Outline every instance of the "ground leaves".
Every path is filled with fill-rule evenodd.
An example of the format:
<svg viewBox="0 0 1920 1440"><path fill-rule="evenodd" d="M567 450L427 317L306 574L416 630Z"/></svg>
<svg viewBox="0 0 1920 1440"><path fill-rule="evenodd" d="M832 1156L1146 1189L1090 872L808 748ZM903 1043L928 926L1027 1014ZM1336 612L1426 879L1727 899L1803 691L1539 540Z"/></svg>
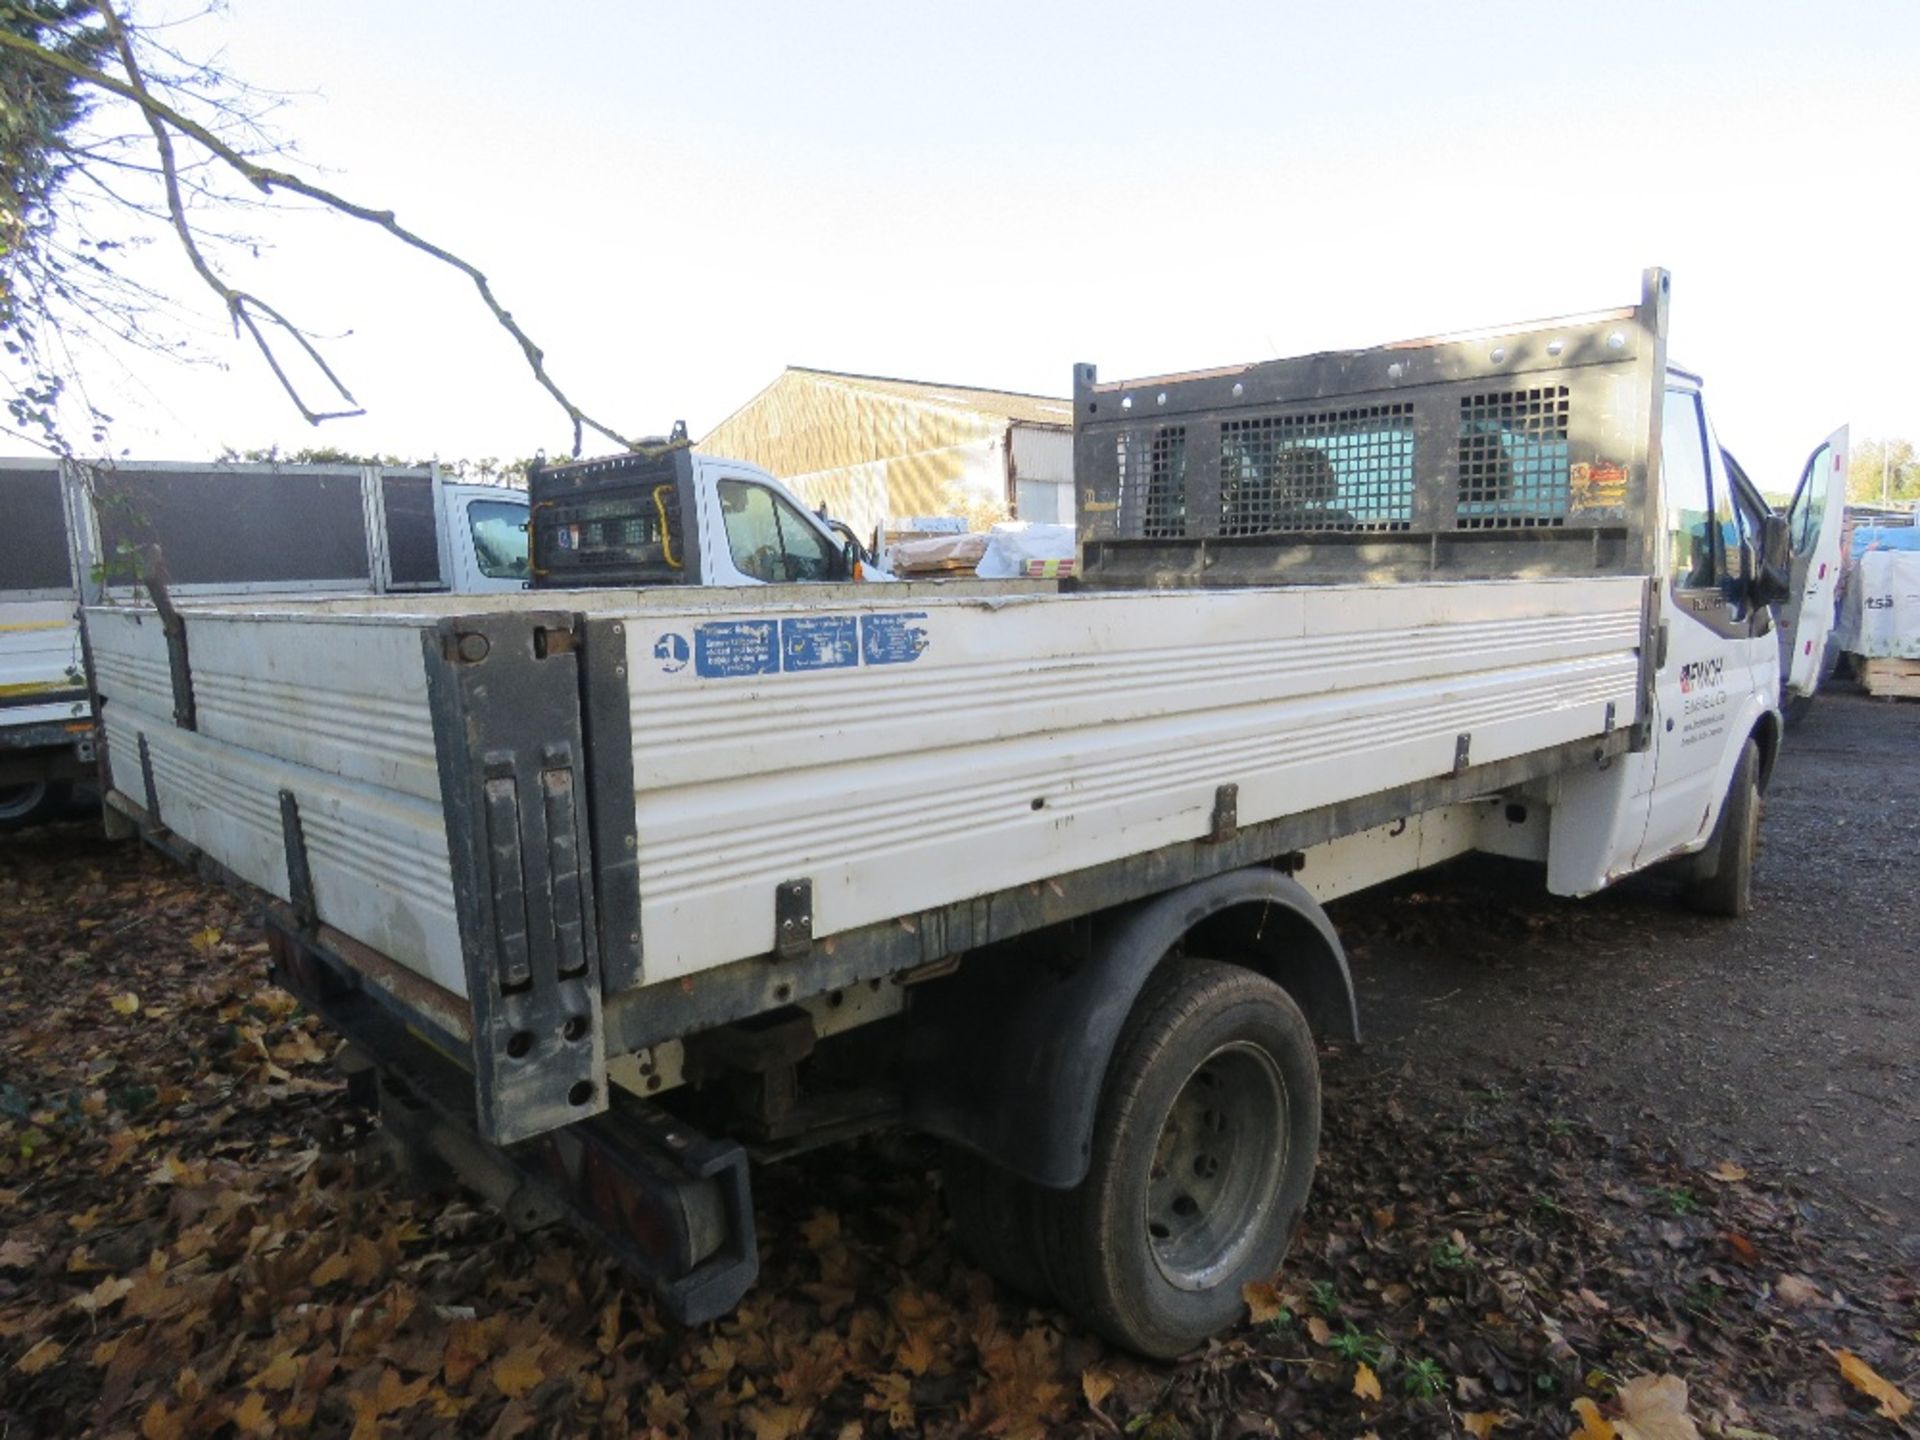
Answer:
<svg viewBox="0 0 1920 1440"><path fill-rule="evenodd" d="M1896 1374L1912 1282L1822 1250L1791 1200L1751 1163L1690 1171L1659 1146L1594 1130L1550 1080L1466 1093L1326 1054L1328 1131L1313 1203L1282 1276L1246 1288L1248 1323L1177 1366L1144 1365L992 1283L951 1250L931 1150L885 1141L756 1172L764 1277L738 1312L692 1333L663 1325L644 1289L566 1231L520 1237L472 1198L397 1185L326 1062L335 1040L265 980L266 947L242 907L136 846L111 847L75 829L0 851L0 1420L10 1433L377 1435L645 1434L692 1440L755 1436L994 1436L1505 1435L1657 1436L1655 1398L1609 1376L1678 1376L1705 1433L1830 1436L1886 1422L1844 1395L1856 1376Z"/></svg>

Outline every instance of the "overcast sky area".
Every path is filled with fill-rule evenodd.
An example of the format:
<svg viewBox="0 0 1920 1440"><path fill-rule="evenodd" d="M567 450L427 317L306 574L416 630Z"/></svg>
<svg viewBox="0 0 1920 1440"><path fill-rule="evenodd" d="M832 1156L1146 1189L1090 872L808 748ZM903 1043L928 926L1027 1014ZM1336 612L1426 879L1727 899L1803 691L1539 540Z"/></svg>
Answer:
<svg viewBox="0 0 1920 1440"><path fill-rule="evenodd" d="M1920 3L1879 3L1384 3L1197 5L643 4L240 0L174 37L191 52L224 45L232 73L290 97L274 122L326 184L379 207L480 265L577 402L629 434L659 432L682 417L699 436L791 364L1062 395L1078 359L1114 378L1340 348L1631 303L1647 264L1673 271L1672 356L1704 374L1721 438L1766 489L1791 485L1808 450L1834 426L1920 437L1920 254L1915 157L1920 148ZM117 416L111 443L139 458L188 458L276 443L447 458L564 453L568 427L463 279L371 230L331 218L275 214L251 223L271 247L239 277L315 332L370 415L309 429L247 349L213 334L219 365L92 372L93 400ZM145 263L185 295L194 283L179 253L156 246Z"/></svg>

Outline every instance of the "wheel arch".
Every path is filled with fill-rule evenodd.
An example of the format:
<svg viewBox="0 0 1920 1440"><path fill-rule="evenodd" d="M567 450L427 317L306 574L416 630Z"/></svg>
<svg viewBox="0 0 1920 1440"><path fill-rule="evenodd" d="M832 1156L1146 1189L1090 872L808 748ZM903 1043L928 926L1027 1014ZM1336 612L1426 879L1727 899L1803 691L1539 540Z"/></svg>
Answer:
<svg viewBox="0 0 1920 1440"><path fill-rule="evenodd" d="M1173 952L1242 964L1282 986L1304 1013L1317 1039L1358 1040L1357 1002L1343 948L1325 911L1298 882L1272 869L1254 868L1207 878L1098 916L1083 954L1063 960L1026 949L969 960L955 976L913 989L908 1014L903 1076L906 1117L912 1126L962 1146L1037 1184L1064 1189L1086 1175L1094 1124L1113 1049L1135 1000L1156 966Z"/></svg>

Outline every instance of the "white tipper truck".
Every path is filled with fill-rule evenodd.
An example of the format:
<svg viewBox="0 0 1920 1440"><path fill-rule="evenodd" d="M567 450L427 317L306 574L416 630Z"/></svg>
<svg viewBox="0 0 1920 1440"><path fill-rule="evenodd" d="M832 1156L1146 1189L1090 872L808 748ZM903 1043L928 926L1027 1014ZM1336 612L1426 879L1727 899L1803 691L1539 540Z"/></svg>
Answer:
<svg viewBox="0 0 1920 1440"><path fill-rule="evenodd" d="M1668 275L1649 270L1631 307L1460 336L1119 383L1074 377L1080 576L1051 584L547 590L520 595L91 606L86 613L113 815L168 851L261 893L279 980L349 1039L355 1082L412 1150L449 1165L527 1227L567 1219L611 1246L681 1320L723 1314L756 1276L750 1166L885 1125L938 1137L958 1241L992 1272L1148 1356L1181 1353L1242 1315L1241 1286L1278 1268L1308 1197L1322 1121L1315 1038L1357 1039L1356 997L1325 900L1475 850L1537 861L1552 892L1577 896L1669 860L1697 905L1730 916L1748 909L1759 802L1782 737L1773 605L1789 588L1786 522L1727 473L1694 377L1667 363Z"/></svg>

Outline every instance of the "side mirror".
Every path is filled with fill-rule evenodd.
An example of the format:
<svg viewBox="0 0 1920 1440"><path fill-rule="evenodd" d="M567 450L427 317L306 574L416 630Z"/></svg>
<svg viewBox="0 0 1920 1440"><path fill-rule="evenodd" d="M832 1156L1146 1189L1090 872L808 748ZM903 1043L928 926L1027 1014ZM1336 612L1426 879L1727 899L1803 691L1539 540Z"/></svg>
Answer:
<svg viewBox="0 0 1920 1440"><path fill-rule="evenodd" d="M853 580L861 579L861 551L856 541L849 539L844 542L840 554L839 578Z"/></svg>
<svg viewBox="0 0 1920 1440"><path fill-rule="evenodd" d="M1769 606L1787 601L1793 595L1791 546L1787 517L1771 512L1762 518L1759 551L1748 567L1750 601L1756 606Z"/></svg>

